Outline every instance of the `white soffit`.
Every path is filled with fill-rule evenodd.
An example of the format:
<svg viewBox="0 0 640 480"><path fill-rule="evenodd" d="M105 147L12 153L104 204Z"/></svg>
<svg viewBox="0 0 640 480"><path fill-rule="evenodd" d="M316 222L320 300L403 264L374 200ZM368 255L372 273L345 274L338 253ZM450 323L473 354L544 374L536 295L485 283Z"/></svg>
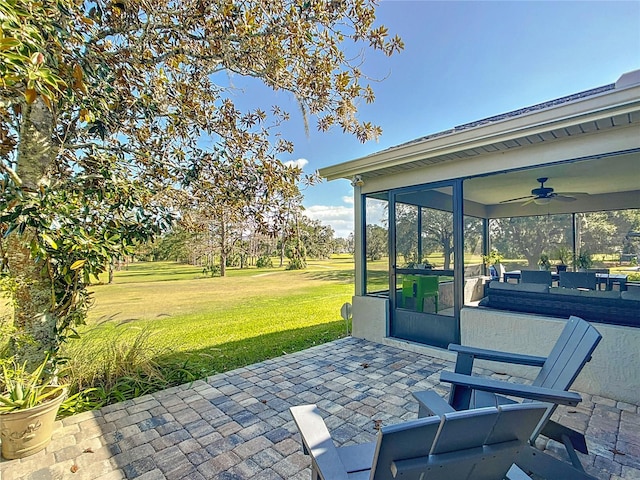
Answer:
<svg viewBox="0 0 640 480"><path fill-rule="evenodd" d="M640 70L623 75L615 84L543 104L526 109L508 114L484 121L474 122L478 125L426 137L358 159L321 169L319 174L328 179L349 178L357 174L366 179L451 161L458 161L483 155L526 147L627 126L640 124Z"/></svg>

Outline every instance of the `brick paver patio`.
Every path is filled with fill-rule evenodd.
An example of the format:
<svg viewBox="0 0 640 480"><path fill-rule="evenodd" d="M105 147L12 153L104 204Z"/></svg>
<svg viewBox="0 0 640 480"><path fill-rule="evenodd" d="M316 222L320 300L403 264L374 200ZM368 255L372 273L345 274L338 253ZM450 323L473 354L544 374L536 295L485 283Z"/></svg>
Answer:
<svg viewBox="0 0 640 480"><path fill-rule="evenodd" d="M269 480L310 478L309 458L302 454L297 433L288 410L290 406L308 403L317 403L335 440L339 445L373 441L378 423L389 424L417 417L417 406L411 395L412 391L435 388L443 394L449 388L438 384L439 371L452 367L452 363L401 349L352 338L340 340L215 376L199 381L71 417L58 422L52 443L43 451L26 459L0 462L0 480L94 479L109 480L137 478L143 480L184 479L234 479ZM558 414L564 423L586 433L591 455L580 457L589 473L603 479L640 479L640 406L583 394L583 402L576 408L560 408ZM562 447L552 441L538 445L560 455Z"/></svg>

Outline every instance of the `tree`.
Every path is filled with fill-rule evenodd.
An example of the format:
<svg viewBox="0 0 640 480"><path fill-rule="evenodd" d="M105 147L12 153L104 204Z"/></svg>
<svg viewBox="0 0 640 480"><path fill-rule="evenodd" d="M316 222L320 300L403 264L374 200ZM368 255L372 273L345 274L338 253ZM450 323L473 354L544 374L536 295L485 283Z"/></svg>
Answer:
<svg viewBox="0 0 640 480"><path fill-rule="evenodd" d="M418 262L418 234L418 207L413 205L398 203L396 205L396 246L397 254L402 255L406 265L410 262Z"/></svg>
<svg viewBox="0 0 640 480"><path fill-rule="evenodd" d="M453 214L450 212L427 208L423 208L422 213L423 217L422 222L422 231L424 248L433 250L441 248L443 253L444 261L443 269L448 270L451 264L451 256L453 253Z"/></svg>
<svg viewBox="0 0 640 480"><path fill-rule="evenodd" d="M339 237L334 239L333 246L334 244L333 253L342 254L354 254L354 247L353 249L354 242L353 233L350 233L348 237L346 238Z"/></svg>
<svg viewBox="0 0 640 480"><path fill-rule="evenodd" d="M396 248L398 253L404 257L405 263L426 261L428 251L441 251L444 259L443 269L450 269L453 251L453 216L450 212L424 207L418 210L418 206L398 203L396 207ZM476 242L479 235L477 223L468 217L465 221L465 244ZM418 214L420 210L422 217L422 259L418 255Z"/></svg>
<svg viewBox="0 0 640 480"><path fill-rule="evenodd" d="M213 159L208 157L204 160L192 166L185 181L186 194L182 210L186 212L194 210L199 212L198 218L206 227L217 243L217 253L219 257L220 274L224 277L228 260L249 229L250 221L259 231L268 232L274 229L274 218L279 218L284 214L280 210L283 205L289 205L292 200L301 196L297 184L300 180L302 173L298 167L286 166L274 158L272 162L260 162L245 158L232 161L224 156Z"/></svg>
<svg viewBox="0 0 640 480"><path fill-rule="evenodd" d="M324 225L318 220L313 220L303 215L300 219L300 230L302 239L306 249L307 256L311 258L320 259L328 259L334 251L334 231L330 226Z"/></svg>
<svg viewBox="0 0 640 480"><path fill-rule="evenodd" d="M189 262L190 258L190 247L195 241L195 235L179 224L175 224L171 231L164 235L151 245L151 249L154 255L157 260L172 260L178 262Z"/></svg>
<svg viewBox="0 0 640 480"><path fill-rule="evenodd" d="M269 168L276 163L276 156L293 150L291 144L277 135L276 127L289 116L275 105L269 114L261 109L241 113L230 98L228 73L254 77L273 89L292 92L305 115L317 116L320 131L335 125L363 141L378 136L380 128L357 118L357 102L374 100L372 88L362 84L361 57L344 55L352 44L364 43L389 55L403 48L399 38L389 38L385 27L374 27L375 4L373 0L322 1L258 0L234 3L230 0L199 0L43 1L17 0L0 2L2 22L0 132L1 197L5 285L10 284L15 306L15 323L21 333L37 341L14 343L17 353L36 363L47 350L55 352L70 328L82 323L90 302L84 287L90 275L103 271L110 258L167 228L173 216L164 194L186 180L196 166L224 159L243 180L251 175L250 163Z"/></svg>
<svg viewBox="0 0 640 480"><path fill-rule="evenodd" d="M505 256L509 258L517 258L524 256L527 260L528 266L537 268L538 261L543 253L552 254L559 245L571 243L571 221L569 215L547 215L543 216L503 218L492 220L490 227L490 232L493 246Z"/></svg>
<svg viewBox="0 0 640 480"><path fill-rule="evenodd" d="M388 230L380 225L372 224L368 224L366 227L366 236L365 240L366 248L366 255L369 260L374 261L382 259L388 252Z"/></svg>
<svg viewBox="0 0 640 480"><path fill-rule="evenodd" d="M630 248L628 233L640 229L640 210L636 209L624 210L587 213L577 215L577 244L593 253L607 254L624 253L634 253L623 251Z"/></svg>

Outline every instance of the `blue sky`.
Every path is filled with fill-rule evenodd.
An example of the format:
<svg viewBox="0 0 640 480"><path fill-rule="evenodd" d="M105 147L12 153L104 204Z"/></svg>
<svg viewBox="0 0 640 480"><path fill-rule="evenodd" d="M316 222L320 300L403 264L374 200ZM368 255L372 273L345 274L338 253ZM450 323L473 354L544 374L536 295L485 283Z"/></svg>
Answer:
<svg viewBox="0 0 640 480"><path fill-rule="evenodd" d="M289 161L302 160L306 172L357 158L432 133L438 132L462 124L615 82L623 73L640 68L640 1L607 2L585 1L434 2L430 1L382 0L377 10L377 22L387 26L391 35L401 35L406 50L390 58L370 51L366 56L364 73L385 80L372 85L376 94L376 103L361 107L359 118L379 124L384 131L378 142L362 143L337 129L327 133L318 133L312 118L307 135L295 101L289 95L262 90L244 93L247 101L258 98L280 104L293 115L282 131L283 136L294 142L295 150ZM304 191L306 214L331 225L339 236L346 236L353 229L352 188L347 180L337 180L312 187Z"/></svg>

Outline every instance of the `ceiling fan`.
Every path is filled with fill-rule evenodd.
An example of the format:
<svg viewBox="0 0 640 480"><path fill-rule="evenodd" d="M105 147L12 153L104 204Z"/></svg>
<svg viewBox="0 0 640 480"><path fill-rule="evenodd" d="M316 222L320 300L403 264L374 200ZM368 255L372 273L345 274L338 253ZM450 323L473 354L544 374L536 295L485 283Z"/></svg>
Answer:
<svg viewBox="0 0 640 480"><path fill-rule="evenodd" d="M523 206L533 203L540 205L546 205L552 201L571 202L576 200L575 196L586 195L588 193L580 192L555 192L552 187L545 187L544 183L548 181L548 177L542 177L537 179L541 186L531 190L531 195L505 200L498 203L507 203L521 201Z"/></svg>

